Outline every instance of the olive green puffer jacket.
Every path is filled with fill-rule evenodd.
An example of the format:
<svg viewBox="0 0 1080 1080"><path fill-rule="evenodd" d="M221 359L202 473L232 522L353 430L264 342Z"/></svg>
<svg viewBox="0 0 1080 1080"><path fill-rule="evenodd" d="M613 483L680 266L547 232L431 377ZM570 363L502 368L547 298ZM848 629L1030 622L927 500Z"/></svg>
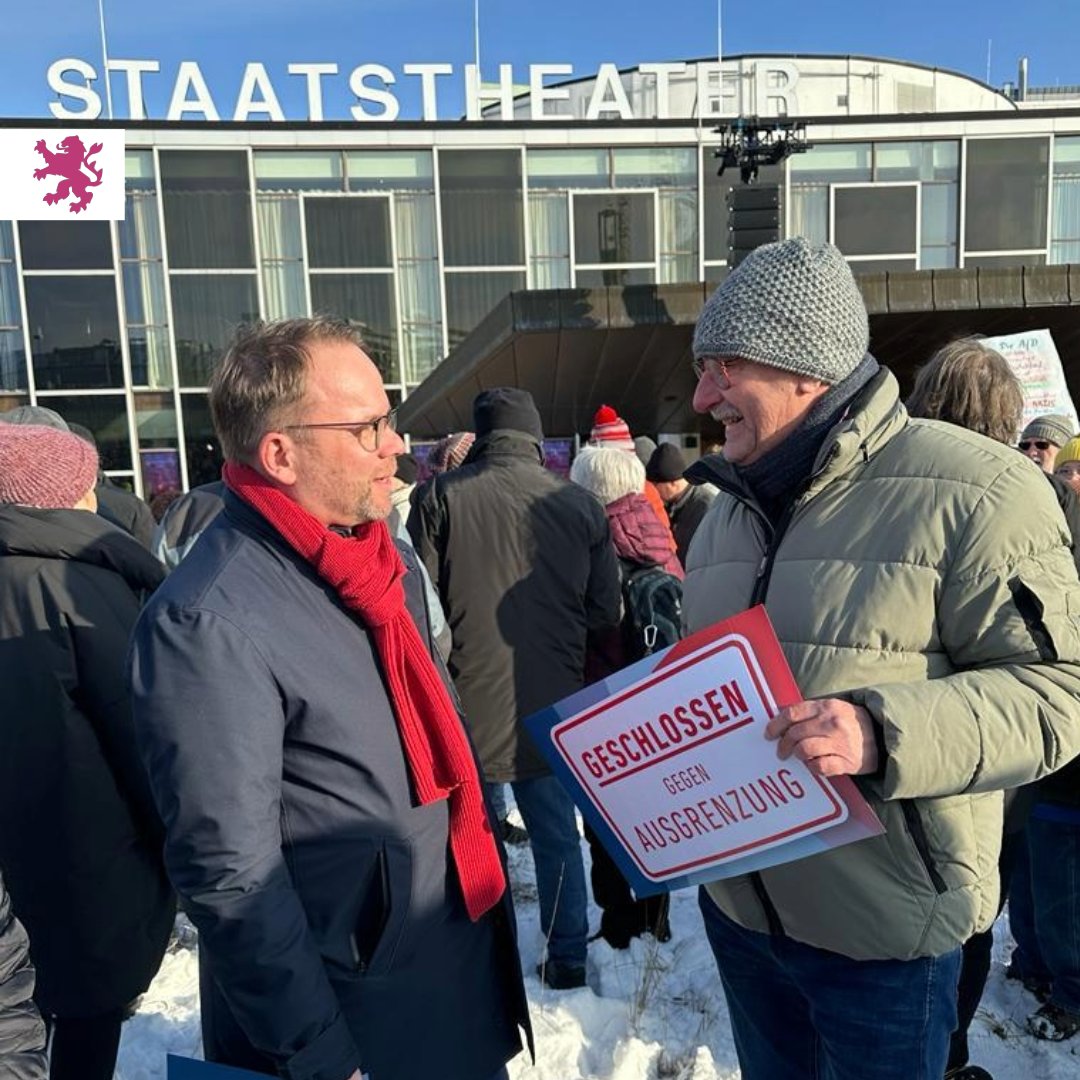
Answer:
<svg viewBox="0 0 1080 1080"><path fill-rule="evenodd" d="M838 696L866 707L882 729L886 758L877 776L856 780L884 824L886 834L765 871L709 884L708 893L727 915L751 930L785 932L797 940L862 960L942 955L991 923L998 905L997 861L1002 827L1002 791L1045 776L1080 753L1080 591L1064 518L1043 475L1016 451L952 425L908 418L891 372L881 371L825 440L811 482L778 538L731 465L716 456L697 463L688 475L722 489L689 548L684 596L686 626L692 632L747 608L760 593L804 697Z"/></svg>

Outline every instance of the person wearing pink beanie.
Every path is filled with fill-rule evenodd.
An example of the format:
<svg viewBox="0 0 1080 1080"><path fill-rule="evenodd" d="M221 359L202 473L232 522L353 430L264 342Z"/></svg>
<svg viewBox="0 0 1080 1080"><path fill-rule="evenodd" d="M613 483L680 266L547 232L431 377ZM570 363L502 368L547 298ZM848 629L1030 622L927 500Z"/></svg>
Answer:
<svg viewBox="0 0 1080 1080"><path fill-rule="evenodd" d="M94 448L70 432L39 424L2 423L0 427L0 502L47 509L76 508L96 510L94 491L97 482L98 456Z"/></svg>
<svg viewBox="0 0 1080 1080"><path fill-rule="evenodd" d="M137 756L124 664L128 640L144 596L162 581L165 569L129 535L95 513L98 456L93 446L69 431L37 423L0 422L0 684L4 689L3 723L0 727L0 861L13 905L29 936L37 977L34 1000L51 1028L50 1080L109 1080L113 1076L122 1023L131 1002L147 989L164 955L174 919L173 895L163 867L161 833L145 773Z"/></svg>

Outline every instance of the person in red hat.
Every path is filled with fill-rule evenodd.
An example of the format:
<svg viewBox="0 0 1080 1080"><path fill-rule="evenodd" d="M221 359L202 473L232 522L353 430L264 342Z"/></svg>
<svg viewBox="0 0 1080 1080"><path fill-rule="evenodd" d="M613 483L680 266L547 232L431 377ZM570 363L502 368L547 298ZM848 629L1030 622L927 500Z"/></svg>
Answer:
<svg viewBox="0 0 1080 1080"><path fill-rule="evenodd" d="M616 449L640 456L639 450L627 424L610 405L602 404L594 415L593 424L587 445ZM668 514L664 501L655 485L646 477L643 493L655 515L664 528L667 534L666 542L673 553L677 550L677 544L672 532ZM641 461L644 466L648 461Z"/></svg>

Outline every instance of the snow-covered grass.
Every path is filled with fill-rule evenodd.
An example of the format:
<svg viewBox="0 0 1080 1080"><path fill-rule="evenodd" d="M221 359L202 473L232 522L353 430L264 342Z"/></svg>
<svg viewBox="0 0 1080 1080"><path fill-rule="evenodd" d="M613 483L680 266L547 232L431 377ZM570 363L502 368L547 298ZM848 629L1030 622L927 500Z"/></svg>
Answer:
<svg viewBox="0 0 1080 1080"><path fill-rule="evenodd" d="M509 1065L511 1080L736 1080L739 1072L718 975L706 941L693 889L674 894L671 907L672 941L661 946L650 938L633 942L629 950L619 953L598 940L589 946L589 988L562 993L546 989L532 973L543 949L532 864L527 847L510 848L511 872L519 923L522 958L537 1044L537 1063L532 1065L524 1054ZM971 1032L972 1062L986 1066L997 1080L1072 1080L1080 1074L1080 1037L1063 1044L1042 1043L1026 1034L1024 1020L1037 1004L1018 984L1004 980L1004 965L1012 946L1003 920L997 925L993 967L983 1003ZM125 1027L116 1080L165 1080L165 1054L199 1055L197 962L191 944L170 952L135 1017ZM592 925L598 925L599 912L592 910Z"/></svg>

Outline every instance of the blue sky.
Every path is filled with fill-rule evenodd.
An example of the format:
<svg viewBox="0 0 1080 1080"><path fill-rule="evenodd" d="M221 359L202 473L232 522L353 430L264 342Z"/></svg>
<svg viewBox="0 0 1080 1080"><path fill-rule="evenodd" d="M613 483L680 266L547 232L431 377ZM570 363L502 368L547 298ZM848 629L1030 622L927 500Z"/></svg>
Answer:
<svg viewBox="0 0 1080 1080"><path fill-rule="evenodd" d="M473 0L187 0L173 5L160 0L105 0L110 57L159 60L161 72L145 76L144 88L149 116L163 118L181 59L197 61L223 118L231 116L246 61L263 62L288 118L306 117L304 79L286 73L288 62L336 62L342 74L325 81L326 119L348 119L348 72L361 63L378 62L399 73L402 63L444 61L455 65L455 75L440 82L440 113L450 119L463 110L462 66L473 59ZM1073 0L981 0L894 0L883 3L859 0L723 0L723 52L728 55L751 52L864 54L913 61L986 77L988 41L992 41L990 72L993 85L1015 79L1018 57L1029 56L1032 85L1080 84L1080 4ZM498 61L512 63L519 81L526 81L528 63L572 63L575 75L589 75L602 60L625 66L647 61L677 60L716 55L717 0L541 0L480 0L483 77L494 78ZM0 0L4 16L4 62L0 71L0 117L49 117L48 103L56 98L45 81L48 65L61 57L78 57L101 69L97 0ZM403 118L419 115L418 79L408 78L397 84ZM112 76L118 116L124 113L123 76Z"/></svg>

